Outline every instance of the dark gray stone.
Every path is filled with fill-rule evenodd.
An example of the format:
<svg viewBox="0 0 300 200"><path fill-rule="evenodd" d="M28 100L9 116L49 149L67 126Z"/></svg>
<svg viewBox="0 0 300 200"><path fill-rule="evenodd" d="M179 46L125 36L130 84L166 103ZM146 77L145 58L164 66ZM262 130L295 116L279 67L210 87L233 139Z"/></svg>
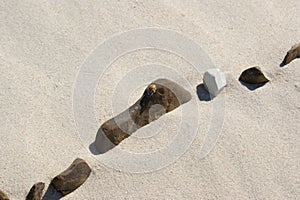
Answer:
<svg viewBox="0 0 300 200"><path fill-rule="evenodd" d="M242 72L241 77L240 75L239 80L245 83L252 84L258 84L267 83L269 81L264 75L260 69L259 67L252 67Z"/></svg>
<svg viewBox="0 0 300 200"><path fill-rule="evenodd" d="M40 200L42 199L43 191L45 187L45 184L43 182L39 182L39 183L34 184L30 190L27 196L26 195L26 200Z"/></svg>
<svg viewBox="0 0 300 200"><path fill-rule="evenodd" d="M83 159L78 158L73 161L73 162L69 168L68 168L63 172L57 176L51 181L51 185L53 186L55 190L62 194L62 196L64 196L72 192L82 185L87 179L89 176L91 172L91 170L89 166Z"/></svg>
<svg viewBox="0 0 300 200"><path fill-rule="evenodd" d="M281 65L283 66L288 64L293 60L297 58L300 58L300 43L298 44L297 44L291 47L291 48L287 53Z"/></svg>

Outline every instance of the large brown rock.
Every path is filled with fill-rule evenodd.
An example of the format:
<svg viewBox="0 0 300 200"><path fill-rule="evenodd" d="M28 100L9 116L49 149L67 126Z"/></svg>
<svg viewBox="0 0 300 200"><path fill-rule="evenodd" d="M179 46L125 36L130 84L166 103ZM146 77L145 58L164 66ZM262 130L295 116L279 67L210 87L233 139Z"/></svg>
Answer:
<svg viewBox="0 0 300 200"><path fill-rule="evenodd" d="M69 168L68 168L63 172L57 176L51 181L51 185L59 192L64 196L72 192L82 185L87 179L89 176L91 172L91 170L89 166L83 159L78 158L73 161L73 162Z"/></svg>
<svg viewBox="0 0 300 200"><path fill-rule="evenodd" d="M9 200L8 196L0 189L0 200Z"/></svg>
<svg viewBox="0 0 300 200"><path fill-rule="evenodd" d="M282 63L282 65L284 65L288 64L293 60L297 58L300 58L300 43L298 44L297 44L291 47L291 48L287 53Z"/></svg>
<svg viewBox="0 0 300 200"><path fill-rule="evenodd" d="M44 183L40 182L35 184L34 184L30 190L27 196L26 195L26 200L41 200L42 198L43 192L45 185Z"/></svg>
<svg viewBox="0 0 300 200"><path fill-rule="evenodd" d="M268 82L269 81L264 75L260 69L259 67L252 67L242 72L241 77L240 75L239 80L245 83L252 84L263 84Z"/></svg>
<svg viewBox="0 0 300 200"><path fill-rule="evenodd" d="M103 153L109 150L120 143L123 140L128 137L134 132L140 128L144 126L157 119L164 114L173 110L183 104L187 102L191 99L191 94L181 86L174 82L166 79L158 79L147 86L141 98L134 104L126 110L117 116L109 120L102 124L98 131L95 142L95 146L99 153Z"/></svg>

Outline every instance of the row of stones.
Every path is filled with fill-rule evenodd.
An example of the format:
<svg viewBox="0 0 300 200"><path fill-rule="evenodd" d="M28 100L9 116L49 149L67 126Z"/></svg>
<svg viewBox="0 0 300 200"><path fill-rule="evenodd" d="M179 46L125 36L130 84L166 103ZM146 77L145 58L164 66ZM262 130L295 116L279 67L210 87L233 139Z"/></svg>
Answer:
<svg viewBox="0 0 300 200"><path fill-rule="evenodd" d="M192 98L189 92L175 82L165 79L158 79L149 85L140 99L136 103L120 114L102 124L97 133L95 141L93 144L98 153L95 154L101 154L106 152L113 148L137 130L142 127L157 119L165 113L172 111L182 104L187 102ZM210 100L218 95L226 85L226 78L225 74L215 67L205 72L203 78L203 84L210 95L209 101ZM253 67L244 71L239 78L240 82L243 84L250 84L250 86L244 85L250 89L254 87L254 89L260 87L269 81L258 67ZM300 56L300 43L292 47L287 53L281 65L285 65L289 63L294 59ZM156 105L162 105L159 108L150 110Z"/></svg>
<svg viewBox="0 0 300 200"><path fill-rule="evenodd" d="M82 185L86 181L90 174L91 170L88 164L82 159L78 158L73 161L70 167L54 178L51 182L44 196L43 195L43 191L45 187L45 183L41 182L34 184L26 197L26 200L32 200L49 199L58 199L72 192ZM152 119L149 115L150 104L159 103L163 100L162 97L168 97L163 105L168 113L180 105L190 100L190 94L178 85L170 81L161 79L163 80L158 80L158 83L151 84L146 90L142 98L133 106L134 110L137 106L136 119L144 118L147 120L137 121L140 126L143 126L158 118L158 116ZM218 69L211 69L204 73L203 81L206 88L211 95L213 97L217 96L226 85L226 79L225 74ZM246 70L240 75L239 81L250 84L264 84L269 81L263 74L258 67L253 67ZM123 132L118 129L111 128L112 127L110 120L102 125L100 129L104 131L105 135L109 138L110 142L113 142L116 146L122 140L129 136L128 134L119 134ZM300 58L300 43L292 47L287 53L281 65L282 66L286 65L296 58ZM0 200L10 200L4 192L0 190ZM104 147L102 139L101 142L98 146L98 150ZM122 135L121 139L116 140L116 139L118 135ZM164 87L163 85L171 86L172 92L168 87ZM144 113L148 113L147 116L139 116ZM170 98L172 103L168 103ZM159 100L159 102L155 102L155 100ZM176 96L172 91L175 91ZM115 137L108 137L111 135ZM104 151L107 151L109 148Z"/></svg>
<svg viewBox="0 0 300 200"><path fill-rule="evenodd" d="M208 70L204 73L203 80L204 85L206 89L210 94L212 98L216 97L222 90L226 85L226 75L217 68L213 68ZM239 77L239 81L240 81L244 84L258 84L257 87L259 87L263 85L269 81L262 72L259 67L252 67L242 72L241 76ZM281 62L281 66L287 65L288 64L293 60L300 57L300 44L296 44L288 51L282 63Z"/></svg>
<svg viewBox="0 0 300 200"><path fill-rule="evenodd" d="M33 185L26 197L26 200L42 200L40 199L48 200L59 199L64 196L72 192L82 185L86 181L90 174L91 170L89 166L83 159L77 158L73 162L67 169L58 175L54 178L52 180L44 196L43 197L43 192L45 187L45 183L39 182ZM0 200L9 200L8 196L4 192L0 190Z"/></svg>

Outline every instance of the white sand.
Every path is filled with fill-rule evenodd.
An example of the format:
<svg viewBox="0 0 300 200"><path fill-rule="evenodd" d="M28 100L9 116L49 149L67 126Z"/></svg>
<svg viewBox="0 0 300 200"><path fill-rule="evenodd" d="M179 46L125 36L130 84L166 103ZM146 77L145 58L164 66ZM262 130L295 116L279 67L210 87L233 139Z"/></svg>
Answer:
<svg viewBox="0 0 300 200"><path fill-rule="evenodd" d="M85 184L63 199L120 199L124 198L179 199L300 199L300 81L299 58L282 69L279 65L288 49L294 44L300 42L300 1L274 0L262 1L258 0L244 1L181 1L177 0L153 1L90 1L86 4L81 1L21 1L7 0L0 3L0 78L1 82L0 99L0 187L13 199L24 199L32 184L42 181L48 184L53 177L65 169L77 156L84 159L92 166L93 172ZM113 87L130 67L148 63L163 63L180 70L195 90L193 96L200 108L203 122L193 143L184 155L174 163L167 167L152 173L132 174L107 168L97 160L83 144L79 137L73 114L73 88L79 70L84 61L97 46L114 34L128 30L142 27L154 27L174 30L183 34L199 44L209 55L216 66L229 73L228 86L223 93L226 97L224 123L219 140L211 153L203 159L199 159L199 153L210 122L210 112L213 102L198 101L195 87L202 82L202 76L193 72L193 68L179 57L166 52L143 50L126 55L115 62L107 73L107 85L103 82L97 86L95 101L96 114L99 125L113 116L110 108ZM263 87L251 92L240 84L237 80L243 69L258 64L272 81ZM143 151L154 149L155 141L140 143L131 138L121 143L120 148ZM158 136L159 146L172 139L172 127L166 127L163 136ZM160 119L167 121L177 120L181 110L176 110ZM124 109L139 97L143 88L141 87L132 93L128 104L120 108ZM149 125L145 129L156 127Z"/></svg>

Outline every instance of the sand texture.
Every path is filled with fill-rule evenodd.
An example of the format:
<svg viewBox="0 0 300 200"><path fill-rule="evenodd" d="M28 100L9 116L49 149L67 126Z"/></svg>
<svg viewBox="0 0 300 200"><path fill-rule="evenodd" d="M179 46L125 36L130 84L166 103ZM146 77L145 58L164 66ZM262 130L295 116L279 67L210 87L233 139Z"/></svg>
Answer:
<svg viewBox="0 0 300 200"><path fill-rule="evenodd" d="M300 0L201 1L197 0L126 1L112 0L70 1L3 0L0 4L0 147L0 189L13 200L25 199L32 185L44 181L46 189L54 177L63 171L78 157L84 159L93 170L85 183L73 192L62 198L67 200L98 199L300 199L300 59L296 59L284 67L279 66L289 49L300 42ZM181 85L191 93L192 100L140 129L132 136L122 141L114 151L101 155L94 155L88 145L95 139L97 131L87 133L82 138L76 117L88 114L85 109L74 112L74 90L83 65L98 46L113 36L130 30L149 27L174 31L197 43L208 56L213 64L227 74L227 87L213 100L199 100L197 88L202 82L204 71L197 72L192 63L169 51L154 49L142 49L126 53L115 60L102 74L102 78L96 83L92 102L94 121L98 126L125 110L140 98L147 84L159 78L169 79ZM183 138L195 137L185 150L178 145L172 147L183 154L169 152L168 158L178 157L175 162L148 173L135 173L113 168L121 167L121 161L136 171L159 165L163 162L133 162L120 154L120 165L109 159L119 149L135 153L153 152L169 143L176 134L183 120ZM237 80L243 71L257 65L270 81L260 88L250 91ZM200 153L209 129L214 125L220 126L220 133L212 150L206 157ZM166 73L154 74L161 69L147 71L143 66L153 63L171 67L180 77ZM198 50L185 51L183 45L174 46L192 57ZM146 133L153 134L151 138L141 139L137 137ZM114 167L103 164L99 159L107 159ZM221 99L224 104L220 109L215 106ZM189 134L189 130L196 130L195 135ZM95 74L91 69L86 75ZM118 53L119 48L110 48ZM165 45L176 45L175 41ZM153 36L144 39L157 39ZM139 77L140 85L135 82ZM185 108L188 114L182 113Z"/></svg>

